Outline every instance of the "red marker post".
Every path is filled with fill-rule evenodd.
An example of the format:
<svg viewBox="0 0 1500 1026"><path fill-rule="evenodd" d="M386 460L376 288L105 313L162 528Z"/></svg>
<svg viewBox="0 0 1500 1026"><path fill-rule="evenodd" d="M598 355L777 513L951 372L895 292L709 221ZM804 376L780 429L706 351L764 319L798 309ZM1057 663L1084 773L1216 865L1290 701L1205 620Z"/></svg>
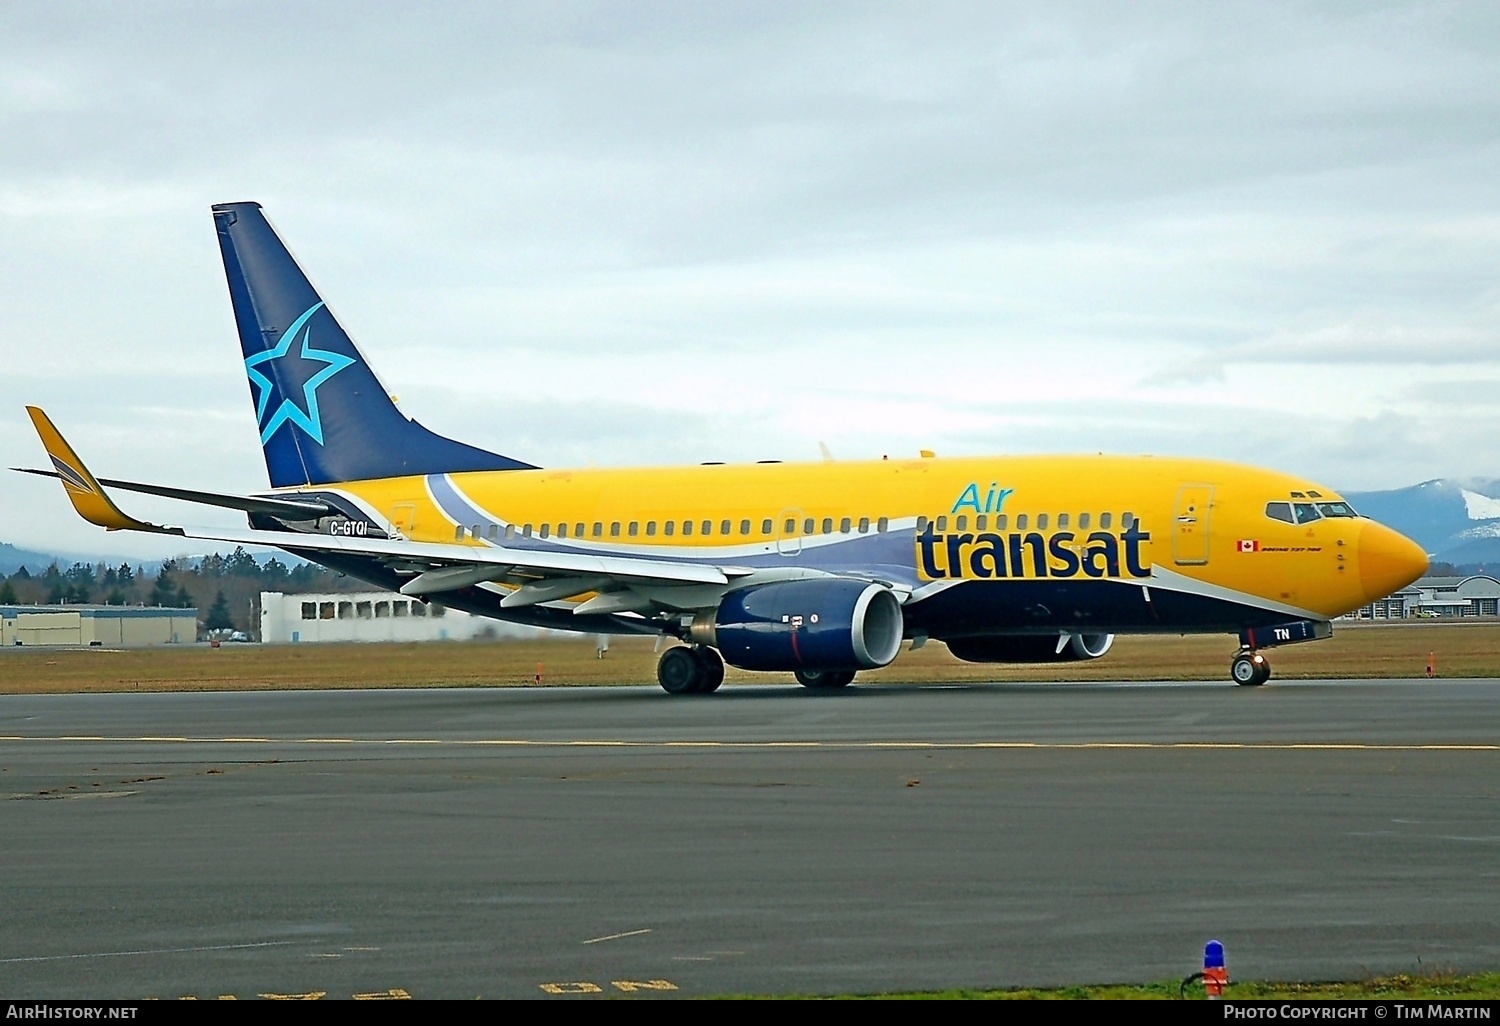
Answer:
<svg viewBox="0 0 1500 1026"><path fill-rule="evenodd" d="M1203 981L1207 999L1212 1000L1222 1000L1225 988L1228 982L1223 946L1218 940L1210 940L1205 946L1203 965Z"/></svg>

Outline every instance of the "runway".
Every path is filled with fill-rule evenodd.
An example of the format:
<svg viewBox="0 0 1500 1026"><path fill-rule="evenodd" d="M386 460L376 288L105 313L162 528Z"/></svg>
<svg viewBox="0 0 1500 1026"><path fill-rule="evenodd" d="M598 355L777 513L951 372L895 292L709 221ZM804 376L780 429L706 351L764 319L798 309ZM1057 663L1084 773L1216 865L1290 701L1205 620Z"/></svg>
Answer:
<svg viewBox="0 0 1500 1026"><path fill-rule="evenodd" d="M1285 682L1254 690L1214 683L878 686L824 696L793 687L730 687L713 696L674 698L650 688L0 696L0 992L9 997L146 997L282 995L545 998L847 992L1174 979L1197 969L1205 939L1224 941L1233 978L1356 978L1371 972L1500 968L1500 680Z"/></svg>

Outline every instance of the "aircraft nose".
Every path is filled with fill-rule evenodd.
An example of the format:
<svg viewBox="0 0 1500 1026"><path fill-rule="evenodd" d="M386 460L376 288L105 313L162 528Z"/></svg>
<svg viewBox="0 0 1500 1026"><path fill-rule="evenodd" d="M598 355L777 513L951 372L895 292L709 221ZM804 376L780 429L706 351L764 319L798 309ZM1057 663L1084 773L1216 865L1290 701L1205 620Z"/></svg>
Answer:
<svg viewBox="0 0 1500 1026"><path fill-rule="evenodd" d="M1411 540L1384 525L1371 521L1363 524L1358 544L1359 571L1362 588L1367 602L1378 600L1410 584L1426 572L1430 562L1423 550Z"/></svg>

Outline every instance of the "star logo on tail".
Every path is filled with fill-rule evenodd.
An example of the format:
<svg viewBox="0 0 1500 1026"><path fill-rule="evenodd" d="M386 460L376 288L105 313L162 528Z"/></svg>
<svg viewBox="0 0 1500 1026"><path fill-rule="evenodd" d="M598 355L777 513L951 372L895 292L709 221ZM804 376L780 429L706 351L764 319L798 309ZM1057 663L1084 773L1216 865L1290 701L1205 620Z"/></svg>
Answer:
<svg viewBox="0 0 1500 1026"><path fill-rule="evenodd" d="M318 389L338 373L356 362L353 358L337 353L312 348L308 321L325 304L318 302L303 312L283 334L275 347L245 359L246 372L256 393L256 411L263 446L285 423L294 424L318 444L323 445L323 433L317 397ZM300 380L303 404L299 406L285 391L293 391ZM275 380L257 368L274 363ZM272 398L281 395L280 404L268 414Z"/></svg>

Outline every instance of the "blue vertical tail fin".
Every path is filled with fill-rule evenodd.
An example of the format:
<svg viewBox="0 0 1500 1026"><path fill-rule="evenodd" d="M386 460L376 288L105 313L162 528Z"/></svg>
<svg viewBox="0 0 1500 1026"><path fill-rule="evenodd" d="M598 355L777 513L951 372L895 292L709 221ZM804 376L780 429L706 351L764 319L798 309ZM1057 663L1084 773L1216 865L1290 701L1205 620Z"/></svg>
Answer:
<svg viewBox="0 0 1500 1026"><path fill-rule="evenodd" d="M354 344L325 305L265 217L258 202L216 204L212 208L270 481L274 488L400 476L491 470L532 469L530 465L438 435L402 414Z"/></svg>

